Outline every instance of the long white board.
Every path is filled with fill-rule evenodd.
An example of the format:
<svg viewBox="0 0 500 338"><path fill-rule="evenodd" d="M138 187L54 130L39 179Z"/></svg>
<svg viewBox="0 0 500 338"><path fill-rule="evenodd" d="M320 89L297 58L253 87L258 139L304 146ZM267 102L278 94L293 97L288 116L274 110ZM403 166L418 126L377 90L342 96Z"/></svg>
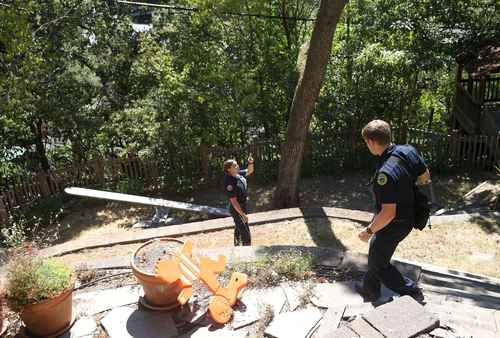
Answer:
<svg viewBox="0 0 500 338"><path fill-rule="evenodd" d="M230 216L230 215L227 209L218 208L195 204L148 197L142 196L119 193L98 190L74 187L69 187L64 189L67 194L79 196L110 200L133 203L163 207L210 214L221 216Z"/></svg>

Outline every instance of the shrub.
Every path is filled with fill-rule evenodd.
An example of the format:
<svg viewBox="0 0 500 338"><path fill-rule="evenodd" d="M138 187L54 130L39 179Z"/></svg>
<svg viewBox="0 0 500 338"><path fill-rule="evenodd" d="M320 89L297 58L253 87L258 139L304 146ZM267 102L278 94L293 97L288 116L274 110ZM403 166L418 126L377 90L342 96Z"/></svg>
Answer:
<svg viewBox="0 0 500 338"><path fill-rule="evenodd" d="M119 192L127 194L133 194L140 195L144 193L144 181L140 179L128 178L126 178L119 181L118 188Z"/></svg>
<svg viewBox="0 0 500 338"><path fill-rule="evenodd" d="M58 239L63 226L60 222L64 213L63 202L60 197L54 197L50 198L44 199L35 202L28 210L18 210L11 215L8 224L0 225L0 246L12 247L16 247L27 241L32 241L40 245L45 245ZM69 225L64 225L64 227L69 227Z"/></svg>
<svg viewBox="0 0 500 338"><path fill-rule="evenodd" d="M10 308L15 311L19 311L24 307L56 296L65 290L71 287L73 270L61 262L53 259L41 259L35 258L29 255L23 255L15 258L11 261L7 278L7 285L5 295L7 301Z"/></svg>
<svg viewBox="0 0 500 338"><path fill-rule="evenodd" d="M228 279L232 272L241 272L249 275L249 284L255 287L265 287L274 286L286 281L301 281L306 280L312 275L313 259L311 255L296 251L291 250L272 255L267 255L260 257L255 261L251 262L236 263L225 272L224 277Z"/></svg>

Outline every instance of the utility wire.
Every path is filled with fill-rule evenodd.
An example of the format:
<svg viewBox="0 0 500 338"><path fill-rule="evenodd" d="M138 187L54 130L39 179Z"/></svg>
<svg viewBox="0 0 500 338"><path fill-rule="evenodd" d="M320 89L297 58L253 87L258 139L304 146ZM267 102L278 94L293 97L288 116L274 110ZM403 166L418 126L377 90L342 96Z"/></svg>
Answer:
<svg viewBox="0 0 500 338"><path fill-rule="evenodd" d="M295 17L272 15L249 13L226 12L222 12L221 14L231 16L250 17L254 17L268 19L275 19L301 21L315 21L315 18ZM122 0L117 0L118 3L126 4L130 5L139 6L150 7L163 8L178 11L197 12L201 10L196 7L184 7L169 5L148 3Z"/></svg>

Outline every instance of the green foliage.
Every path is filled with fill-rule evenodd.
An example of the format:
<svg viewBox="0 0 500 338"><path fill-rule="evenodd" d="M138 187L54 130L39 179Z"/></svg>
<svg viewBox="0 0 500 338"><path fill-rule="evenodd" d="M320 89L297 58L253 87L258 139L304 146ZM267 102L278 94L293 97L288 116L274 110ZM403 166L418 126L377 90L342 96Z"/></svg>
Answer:
<svg viewBox="0 0 500 338"><path fill-rule="evenodd" d="M55 241L59 238L60 232L64 229L69 227L69 225L61 223L64 213L64 205L62 199L57 197L38 200L29 209L19 210L12 215L8 223L4 225L0 225L0 246L9 247L17 247L28 241L31 241L39 245L46 245Z"/></svg>
<svg viewBox="0 0 500 338"><path fill-rule="evenodd" d="M229 278L232 272L241 272L247 274L252 287L265 287L274 286L285 281L301 281L306 280L311 276L313 265L313 259L311 255L297 251L290 250L290 251L279 252L278 254L266 255L260 257L254 262L247 262L235 264L225 272L225 276Z"/></svg>
<svg viewBox="0 0 500 338"><path fill-rule="evenodd" d="M45 300L58 295L72 286L72 269L61 262L51 259L44 260L27 255L18 257L11 262L7 278L6 297L9 307L15 311L21 311L25 306Z"/></svg>
<svg viewBox="0 0 500 338"><path fill-rule="evenodd" d="M81 162L98 155L105 158L125 155L133 151L143 158L162 159L165 176L163 182L173 189L191 190L197 164L189 160L200 145L245 145L256 140L269 140L278 144L282 142L297 80L296 64L299 47L310 38L312 22L228 15L239 12L292 17L315 17L319 1L290 1L180 0L177 4L201 9L192 13L155 9L142 9L153 14L150 28L140 32L132 27L132 6L113 2L84 0L52 1L15 0L0 8L0 120L0 177ZM456 59L470 56L484 43L497 39L499 23L498 6L494 0L395 1L353 0L347 4L337 27L327 74L311 125L311 136L315 148L320 140L332 141L330 149L313 150L305 175L345 168L350 155L335 134L357 135L365 122L376 117L385 119L401 130L408 126L447 131L453 95ZM277 159L269 159L256 174L263 181L275 178Z"/></svg>
<svg viewBox="0 0 500 338"><path fill-rule="evenodd" d="M144 181L141 179L127 178L123 178L118 184L118 191L122 193L129 194L141 195L144 194Z"/></svg>

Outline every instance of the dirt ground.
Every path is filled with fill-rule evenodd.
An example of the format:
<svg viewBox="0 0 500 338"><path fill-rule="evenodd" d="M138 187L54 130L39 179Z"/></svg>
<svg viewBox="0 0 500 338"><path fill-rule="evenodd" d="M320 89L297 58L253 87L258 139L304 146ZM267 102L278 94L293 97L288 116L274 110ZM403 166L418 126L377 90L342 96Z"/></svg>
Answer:
<svg viewBox="0 0 500 338"><path fill-rule="evenodd" d="M402 258L490 276L500 277L500 267L497 263L500 256L500 229L498 225L484 222L442 224L423 231L415 231L399 246L396 256ZM332 246L340 249L367 252L367 245L357 239L356 234L361 225L355 222L333 219L299 219L252 227L253 245L305 245ZM71 231L63 235L63 241L99 234L110 236L114 233L126 231L141 231L129 228L139 219L148 219L153 213L153 208L109 203L92 204L70 214L63 220L71 225ZM371 196L365 185L368 175L360 174L353 174L348 177L325 177L302 180L301 185L301 205L306 206L327 206L366 210L371 210ZM452 206L458 202L464 194L490 176L471 176L434 176L434 185L438 203L444 206ZM99 249L63 256L64 261L74 263L89 260L130 255L138 245L132 244ZM233 245L233 230L227 230L183 237L179 239L193 241L196 247L220 247ZM273 186L260 186L250 181L250 207L253 213L271 209ZM221 207L225 207L226 199L217 189L207 189L196 193L190 198L183 197L184 201ZM191 221L205 218L176 212L175 217Z"/></svg>
<svg viewBox="0 0 500 338"><path fill-rule="evenodd" d="M480 224L470 223L449 223L451 224L437 225L424 231L414 230L402 243L398 248L395 256L406 259L494 277L500 278L500 233L486 233ZM251 228L253 245L298 245L332 247L342 250L348 250L367 253L368 245L357 238L357 232L362 228L361 224L344 220L332 219L298 219L296 220L279 222L255 226ZM63 256L64 261L74 264L84 261L93 261L114 256L124 256L131 255L139 244L118 245L107 248L96 249ZM192 241L195 247L210 248L233 246L233 230L224 230L210 233L179 237L179 239Z"/></svg>
<svg viewBox="0 0 500 338"><path fill-rule="evenodd" d="M153 207L120 203L108 203L87 199L73 198L67 211L67 216L61 221L65 225L69 225L60 235L59 243L81 238L91 235L103 235L116 233L128 229L139 220L150 220L155 211ZM373 204L371 194L366 185L369 179L369 173L354 173L340 176L321 177L302 180L300 186L300 197L301 205L305 207L336 207L360 210L371 211ZM465 175L449 176L439 176L432 178L437 201L441 206L453 206L470 190L490 176L485 174L472 176ZM194 192L191 196L181 195L159 195L164 198L218 207L227 207L227 200L221 189L208 188ZM257 212L271 210L274 185L259 185L249 179L249 206L250 212ZM208 219L208 216L191 213L172 211L170 215L185 222Z"/></svg>

